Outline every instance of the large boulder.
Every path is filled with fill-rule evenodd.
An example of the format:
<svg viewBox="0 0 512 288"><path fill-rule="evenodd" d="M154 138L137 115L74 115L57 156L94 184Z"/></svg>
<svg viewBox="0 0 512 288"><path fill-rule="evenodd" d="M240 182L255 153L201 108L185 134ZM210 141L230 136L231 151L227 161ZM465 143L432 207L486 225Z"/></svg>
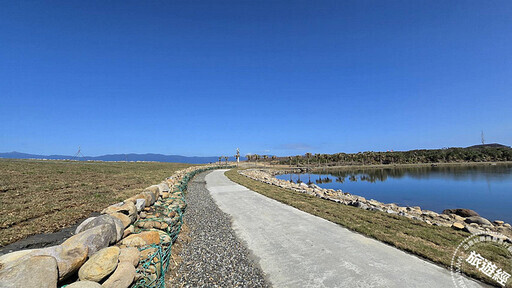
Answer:
<svg viewBox="0 0 512 288"><path fill-rule="evenodd" d="M18 251L4 255L0 259L0 266L5 267L10 267L15 265L35 256L50 256L56 260L58 268L58 276L59 280L65 279L70 275L76 272L86 260L88 255L88 248L83 243L71 241L69 242L65 241L63 244L55 246L39 249L33 249Z"/></svg>
<svg viewBox="0 0 512 288"><path fill-rule="evenodd" d="M143 210L146 206L146 200L144 199L138 199L134 200L136 201L135 205L137 210L137 212L139 212Z"/></svg>
<svg viewBox="0 0 512 288"><path fill-rule="evenodd" d="M132 223L132 219L128 216L122 213L118 213L118 212L110 214L110 216L114 217L122 222L123 226L123 232L126 227L127 227Z"/></svg>
<svg viewBox="0 0 512 288"><path fill-rule="evenodd" d="M455 214L459 216L464 217L478 216L480 215L476 212L470 209L463 209L460 208L456 209L446 209L441 213L444 214L448 215L451 214Z"/></svg>
<svg viewBox="0 0 512 288"><path fill-rule="evenodd" d="M156 193L152 191L145 191L141 193L145 199L146 201L146 206L150 206L154 204L156 202L157 198Z"/></svg>
<svg viewBox="0 0 512 288"><path fill-rule="evenodd" d="M99 283L92 281L84 280L86 281L78 281L66 286L66 288L102 288L102 284L101 286Z"/></svg>
<svg viewBox="0 0 512 288"><path fill-rule="evenodd" d="M478 216L470 216L472 217L467 217L465 220L465 222L471 224L471 223L475 223L479 225L492 225L492 223L488 220L482 217Z"/></svg>
<svg viewBox="0 0 512 288"><path fill-rule="evenodd" d="M126 248L122 248L120 251L119 260L120 264L122 262L126 262L130 263L135 267L138 265L140 257L140 252L137 248L133 247L130 247Z"/></svg>
<svg viewBox="0 0 512 288"><path fill-rule="evenodd" d="M79 233L71 237L65 241L62 245L76 246L80 243L84 244L88 249L89 255L93 255L98 251L116 242L118 233L114 225L107 224L103 224L86 230Z"/></svg>
<svg viewBox="0 0 512 288"><path fill-rule="evenodd" d="M136 199L130 199L124 202L122 202L122 205L116 204L110 206L104 209L101 213L104 214L108 214L121 213L129 217L134 221L136 220L137 216L137 209L134 203L135 203Z"/></svg>
<svg viewBox="0 0 512 288"><path fill-rule="evenodd" d="M355 207L367 210L369 209L369 206L366 204L358 200L354 201L353 201L348 205Z"/></svg>
<svg viewBox="0 0 512 288"><path fill-rule="evenodd" d="M170 190L170 189L167 183L163 182L158 185L160 192L160 193L169 192Z"/></svg>
<svg viewBox="0 0 512 288"><path fill-rule="evenodd" d="M94 254L80 269L78 273L80 280L87 280L99 282L107 276L111 274L117 267L120 249L116 246L112 246L101 250Z"/></svg>
<svg viewBox="0 0 512 288"><path fill-rule="evenodd" d="M75 230L75 234L79 234L81 232L92 228L101 225L113 225L116 231L116 242L122 239L123 234L124 230L124 223L119 219L110 215L100 215L102 216L88 218L81 223Z"/></svg>
<svg viewBox="0 0 512 288"><path fill-rule="evenodd" d="M459 222L456 222L451 225L452 228L457 230L461 230L465 228L465 225Z"/></svg>
<svg viewBox="0 0 512 288"><path fill-rule="evenodd" d="M117 266L115 271L102 285L103 288L128 288L133 283L136 273L135 267L131 263L127 262L120 262Z"/></svg>
<svg viewBox="0 0 512 288"><path fill-rule="evenodd" d="M130 235L123 239L121 243L129 247L139 247L151 244L159 244L160 242L160 236L158 232L154 231L146 231L139 233Z"/></svg>
<svg viewBox="0 0 512 288"><path fill-rule="evenodd" d="M63 280L77 271L86 260L88 255L89 250L87 246L80 242L66 241L60 245L46 248L34 253L36 255L46 255L51 256L55 258L57 262L59 275L59 280Z"/></svg>
<svg viewBox="0 0 512 288"><path fill-rule="evenodd" d="M30 287L53 288L57 288L58 271L56 259L50 256L33 256L29 257L25 257L23 260L17 262L16 265L4 266L0 266L0 287L5 288L19 288Z"/></svg>
<svg viewBox="0 0 512 288"><path fill-rule="evenodd" d="M36 251L40 251L42 249L29 249L27 250L23 250L17 251L0 256L0 267L6 267L15 265L19 262L23 261L32 254Z"/></svg>

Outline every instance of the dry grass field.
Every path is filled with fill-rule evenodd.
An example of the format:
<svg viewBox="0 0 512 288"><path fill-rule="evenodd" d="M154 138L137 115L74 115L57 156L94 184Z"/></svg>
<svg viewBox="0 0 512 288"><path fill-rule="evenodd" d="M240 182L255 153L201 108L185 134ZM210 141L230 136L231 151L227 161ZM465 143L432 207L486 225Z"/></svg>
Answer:
<svg viewBox="0 0 512 288"><path fill-rule="evenodd" d="M138 163L94 162L23 160L0 159L0 247L34 234L54 232L74 224L79 220L88 216L93 212L98 212L109 205L120 201L138 193L142 189L153 184L157 184L177 170L191 166L190 164L174 163Z"/></svg>

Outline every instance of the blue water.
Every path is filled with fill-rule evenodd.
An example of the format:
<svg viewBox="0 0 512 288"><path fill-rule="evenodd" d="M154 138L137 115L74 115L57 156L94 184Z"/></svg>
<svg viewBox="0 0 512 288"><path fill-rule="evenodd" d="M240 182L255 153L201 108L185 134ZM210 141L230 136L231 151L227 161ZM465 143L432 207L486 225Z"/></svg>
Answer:
<svg viewBox="0 0 512 288"><path fill-rule="evenodd" d="M295 183L299 180L306 183L310 181L323 188L334 189L341 189L342 191L387 203L395 203L401 206L419 206L423 209L431 210L440 213L445 209L452 208L466 208L474 210L482 216L491 220L502 220L512 224L512 165L500 165L492 166L449 167L396 168L341 170L336 171L326 170L318 174L291 174L278 175L277 179L290 180L290 176Z"/></svg>

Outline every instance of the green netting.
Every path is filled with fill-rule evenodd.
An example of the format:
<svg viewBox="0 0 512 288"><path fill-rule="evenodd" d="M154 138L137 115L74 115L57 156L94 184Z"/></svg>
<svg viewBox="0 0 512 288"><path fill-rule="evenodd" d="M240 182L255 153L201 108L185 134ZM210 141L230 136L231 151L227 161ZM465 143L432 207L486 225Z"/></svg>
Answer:
<svg viewBox="0 0 512 288"><path fill-rule="evenodd" d="M131 286L134 288L165 288L165 274L169 268L172 246L181 230L183 222L183 215L186 208L185 191L187 190L188 182L197 174L209 170L223 168L231 168L234 166L218 166L199 169L184 175L179 184L174 186L171 195L176 195L162 200L160 204L156 204L150 207L151 211L152 217L138 220L133 224L137 227L136 234L154 228L164 232L160 232L161 243L157 245L149 245L139 248L142 254L147 256L145 259L140 261L137 272L141 277Z"/></svg>

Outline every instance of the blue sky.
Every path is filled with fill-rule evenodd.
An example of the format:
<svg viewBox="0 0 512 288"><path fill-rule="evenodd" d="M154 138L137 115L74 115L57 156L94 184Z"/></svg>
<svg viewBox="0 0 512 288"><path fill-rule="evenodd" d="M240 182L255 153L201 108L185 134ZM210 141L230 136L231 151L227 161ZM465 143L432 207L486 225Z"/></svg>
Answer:
<svg viewBox="0 0 512 288"><path fill-rule="evenodd" d="M487 141L512 145L512 1L241 1L1 1L0 11L0 152L15 151L42 154L73 154L80 144L85 155L97 155L110 153L155 153L205 156L231 154L239 146L242 153L274 154L278 155L416 149L479 144L482 129Z"/></svg>

